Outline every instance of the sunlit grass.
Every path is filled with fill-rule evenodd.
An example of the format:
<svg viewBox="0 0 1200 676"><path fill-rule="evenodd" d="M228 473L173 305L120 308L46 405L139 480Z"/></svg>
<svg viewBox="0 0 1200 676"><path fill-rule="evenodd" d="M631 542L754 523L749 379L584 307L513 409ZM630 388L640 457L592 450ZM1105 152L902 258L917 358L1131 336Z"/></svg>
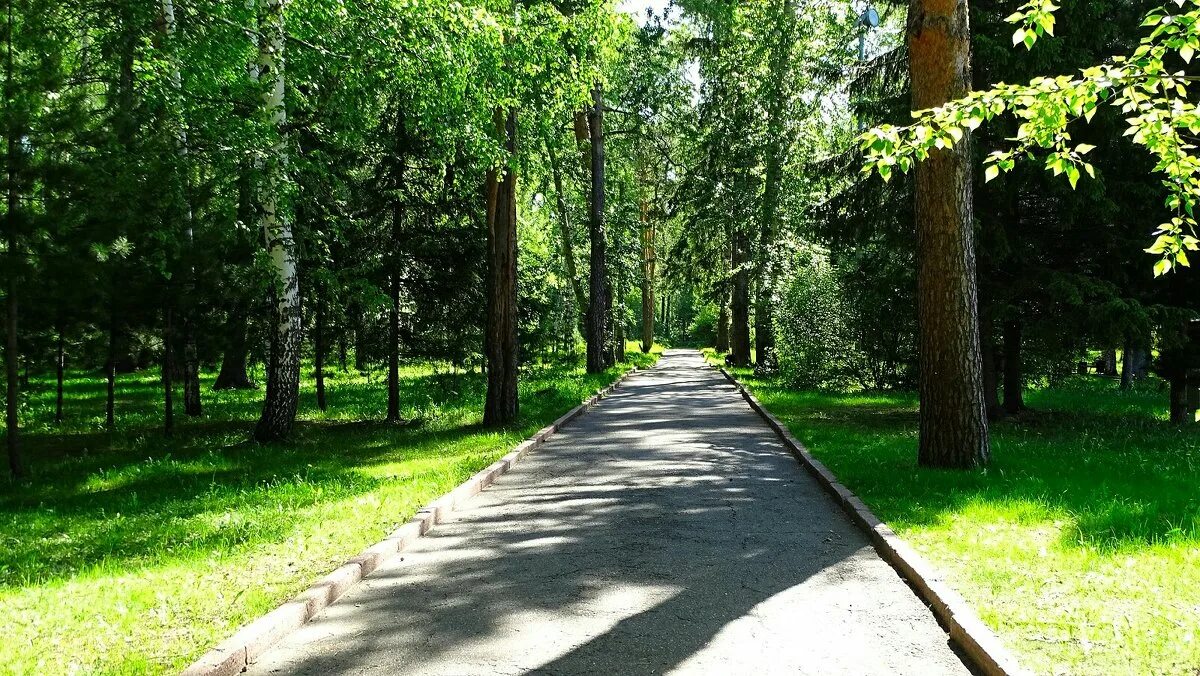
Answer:
<svg viewBox="0 0 1200 676"><path fill-rule="evenodd" d="M1032 413L993 426L994 463L985 471L968 473L919 469L916 465L917 399L910 395L842 395L784 390L741 369L737 375L838 477L944 573L1026 666L1042 674L1195 674L1200 668L1200 432L1166 423L1166 394L1152 385L1124 394L1108 379L1079 379L1062 388L1032 391L1027 398Z"/></svg>
<svg viewBox="0 0 1200 676"><path fill-rule="evenodd" d="M103 430L104 382L93 373L71 373L66 390L66 419L60 427L53 424L53 382L46 377L33 380L23 417L28 428L25 442L31 480L5 486L0 511L0 671L7 673L135 673L176 671L242 624L272 608L411 517L417 509L469 477L633 365L649 366L657 357L629 351L630 364L590 377L576 363L532 366L522 374L520 423L497 432L480 427L484 377L420 362L403 368L401 395L405 425L382 424L386 399L382 374L334 373L328 383L329 411L317 411L311 381L304 384L298 427L288 443L263 447L246 441L261 401L262 392L210 392L205 377L205 416L193 421L177 413L178 429L168 440L160 432L160 386L156 372L120 377L117 430Z"/></svg>

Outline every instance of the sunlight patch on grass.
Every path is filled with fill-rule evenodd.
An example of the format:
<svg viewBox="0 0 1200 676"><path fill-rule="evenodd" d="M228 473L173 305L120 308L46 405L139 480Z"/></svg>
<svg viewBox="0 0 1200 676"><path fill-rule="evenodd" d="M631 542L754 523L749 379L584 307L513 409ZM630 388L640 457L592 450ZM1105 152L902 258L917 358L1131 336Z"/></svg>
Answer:
<svg viewBox="0 0 1200 676"><path fill-rule="evenodd" d="M1164 423L1165 394L1148 386L1129 393L1118 392L1111 380L1079 379L1062 388L1032 391L1027 398L1033 412L992 426L994 463L982 472L923 470L916 466L917 401L911 394L851 395L788 391L740 369L737 375L776 416L855 493L941 571L1028 668L1038 673L1090 674L1145 673L1193 674L1200 669L1200 492L1200 431Z"/></svg>
<svg viewBox="0 0 1200 676"><path fill-rule="evenodd" d="M520 387L522 419L509 429L485 430L480 426L484 386L481 374L453 373L440 365L408 364L401 373L404 425L381 423L385 399L381 374L337 373L328 383L330 411L317 411L310 382L302 389L301 411L295 434L287 443L262 447L246 441L263 396L261 391L211 393L205 376L205 415L198 420L179 416L177 434L166 440L159 431L159 380L151 374L120 377L117 431L104 431L92 411L103 410L103 382L92 374L72 373L68 383L67 418L62 426L53 425L53 382L36 378L30 389L26 449L33 480L9 486L0 501L0 617L0 663L11 674L175 672L239 626L268 611L409 519L421 507L454 487L634 365L651 366L657 357L630 353L630 362L601 375L586 375L576 362L527 369Z"/></svg>

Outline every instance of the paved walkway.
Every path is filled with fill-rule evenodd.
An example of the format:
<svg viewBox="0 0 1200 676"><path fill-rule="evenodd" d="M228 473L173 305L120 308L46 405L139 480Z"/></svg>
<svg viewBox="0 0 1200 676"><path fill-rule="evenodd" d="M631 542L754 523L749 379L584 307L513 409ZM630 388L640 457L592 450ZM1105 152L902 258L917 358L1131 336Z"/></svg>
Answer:
<svg viewBox="0 0 1200 676"><path fill-rule="evenodd" d="M820 487L806 474L728 382L690 351L669 351L656 369L634 376L588 414L576 420L448 520L263 657L249 670L254 674L663 674L967 674L933 617Z"/></svg>

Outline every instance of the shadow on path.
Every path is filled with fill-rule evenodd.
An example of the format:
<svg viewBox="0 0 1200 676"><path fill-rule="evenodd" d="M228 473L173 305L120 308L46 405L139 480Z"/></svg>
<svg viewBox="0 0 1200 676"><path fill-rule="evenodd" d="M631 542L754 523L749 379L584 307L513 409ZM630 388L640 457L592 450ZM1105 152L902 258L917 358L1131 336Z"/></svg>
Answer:
<svg viewBox="0 0 1200 676"><path fill-rule="evenodd" d="M250 673L559 674L616 673L625 674L694 673L931 674L967 673L930 613L869 545L867 540L784 450L778 440L720 375L707 368L694 352L670 351L654 370L635 376L591 412L578 419L459 512L254 664Z"/></svg>

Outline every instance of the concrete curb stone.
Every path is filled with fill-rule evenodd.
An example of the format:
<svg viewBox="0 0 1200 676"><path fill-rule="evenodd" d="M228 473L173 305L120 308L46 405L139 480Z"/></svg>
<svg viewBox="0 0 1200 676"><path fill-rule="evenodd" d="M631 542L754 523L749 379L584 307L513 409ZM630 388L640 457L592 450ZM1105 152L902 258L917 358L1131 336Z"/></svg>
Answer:
<svg viewBox="0 0 1200 676"><path fill-rule="evenodd" d="M458 486L421 509L405 524L313 584L305 591L271 611L247 624L196 660L182 672L183 676L230 676L241 673L264 652L284 637L301 627L377 568L427 533L458 507L493 483L527 454L538 447L567 424L592 408L638 370L633 368L584 402L519 444L511 451Z"/></svg>
<svg viewBox="0 0 1200 676"><path fill-rule="evenodd" d="M941 574L883 522L852 492L837 480L835 475L809 452L791 433L789 429L763 406L737 379L724 368L716 367L775 432L791 453L824 487L855 522L867 531L875 548L883 559L889 563L931 609L938 620L948 631L950 637L979 671L987 676L1026 676L1032 673L1022 667L961 596L945 583Z"/></svg>

